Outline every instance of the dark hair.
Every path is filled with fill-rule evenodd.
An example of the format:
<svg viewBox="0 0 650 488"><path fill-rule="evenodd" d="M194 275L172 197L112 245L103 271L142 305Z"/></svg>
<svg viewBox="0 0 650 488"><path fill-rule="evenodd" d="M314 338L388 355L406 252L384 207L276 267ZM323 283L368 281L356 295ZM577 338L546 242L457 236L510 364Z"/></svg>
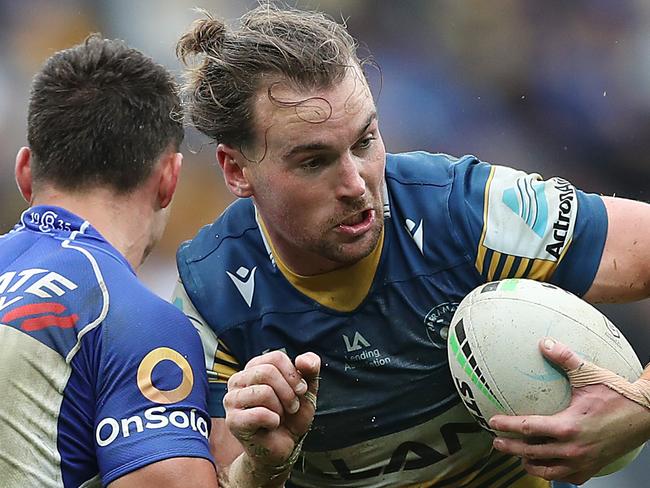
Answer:
<svg viewBox="0 0 650 488"><path fill-rule="evenodd" d="M128 47L121 41L103 39L95 33L78 45L56 53L48 59L33 79L28 112L28 141L33 154L32 171L34 182L47 182L67 190L81 190L95 186L108 186L118 193L127 193L140 185L149 176L158 157L170 146L177 152L184 135L180 113L180 104L174 80L166 69L139 51Z"/></svg>
<svg viewBox="0 0 650 488"><path fill-rule="evenodd" d="M184 108L193 126L214 140L242 148L253 141L254 119L254 97L262 84L262 77L271 75L268 83L285 79L299 89L328 88L345 78L347 68L361 65L356 52L357 43L344 26L322 13L279 7L269 3L264 3L241 17L239 28L230 28L204 11L207 17L196 21L178 42L176 50L178 58L187 66L182 94ZM203 60L197 66L189 66L188 58L198 55ZM273 100L269 85L269 97Z"/></svg>

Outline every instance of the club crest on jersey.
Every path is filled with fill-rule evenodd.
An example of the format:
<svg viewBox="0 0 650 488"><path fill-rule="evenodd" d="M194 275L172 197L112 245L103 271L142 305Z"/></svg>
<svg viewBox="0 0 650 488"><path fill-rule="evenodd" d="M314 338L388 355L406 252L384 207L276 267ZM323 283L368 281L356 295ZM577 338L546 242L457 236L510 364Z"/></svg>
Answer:
<svg viewBox="0 0 650 488"><path fill-rule="evenodd" d="M439 349L447 349L447 340L449 332L449 327L453 316L458 306L457 302L448 302L436 306L430 310L424 318L424 322L429 339L434 346Z"/></svg>
<svg viewBox="0 0 650 488"><path fill-rule="evenodd" d="M236 271L235 275L227 271L225 271L234 284L242 297L250 308L251 306L255 288L255 274L257 267L254 267L250 270L242 266Z"/></svg>

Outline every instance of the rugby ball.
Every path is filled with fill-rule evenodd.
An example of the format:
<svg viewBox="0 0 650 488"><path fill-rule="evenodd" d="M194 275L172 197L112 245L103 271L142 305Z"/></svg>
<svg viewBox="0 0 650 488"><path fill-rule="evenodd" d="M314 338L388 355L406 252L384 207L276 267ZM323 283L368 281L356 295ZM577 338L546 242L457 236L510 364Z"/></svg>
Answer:
<svg viewBox="0 0 650 488"><path fill-rule="evenodd" d="M480 425L490 431L487 421L495 414L520 415L538 414L550 415L565 409L571 401L571 387L563 371L544 358L538 348L539 340L546 336L551 336L571 347L578 355L631 381L638 379L643 369L639 360L629 343L613 323L598 310L576 296L552 284L523 279L508 279L481 285L465 297L459 305L453 317L448 334L448 352L450 368L454 383L464 404ZM636 457L641 447L603 469L598 475L608 474L622 468Z"/></svg>

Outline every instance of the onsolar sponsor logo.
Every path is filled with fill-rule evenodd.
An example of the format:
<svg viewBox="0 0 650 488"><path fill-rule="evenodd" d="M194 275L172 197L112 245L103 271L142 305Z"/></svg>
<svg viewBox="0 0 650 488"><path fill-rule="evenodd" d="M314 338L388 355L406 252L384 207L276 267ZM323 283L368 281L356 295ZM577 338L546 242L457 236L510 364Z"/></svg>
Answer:
<svg viewBox="0 0 650 488"><path fill-rule="evenodd" d="M194 378L191 366L187 360L178 352L170 348L164 347L160 347L149 352L142 360L138 368L137 375L137 386L144 397L153 402L160 404L170 404L179 402L186 398L192 390ZM160 362L165 360L173 362L182 372L182 379L180 384L176 388L169 390L161 390L154 386L152 378L153 370Z"/></svg>
<svg viewBox="0 0 650 488"><path fill-rule="evenodd" d="M207 439L209 438L207 421L202 417L196 415L196 410L192 409L189 413L179 410L169 410L163 406L157 406L145 410L142 416L135 415L128 418L118 419L111 417L106 417L99 422L96 428L96 438L97 444L101 447L105 447L109 445L121 436L125 438L135 434L143 432L146 429L160 429L172 425L180 429L190 429L198 432Z"/></svg>
<svg viewBox="0 0 650 488"><path fill-rule="evenodd" d="M159 347L149 352L141 361L137 371L137 387L144 397L154 403L166 405L179 402L188 397L192 390L194 378L191 366L187 360L179 353L171 348ZM145 410L141 415L137 414L127 418L105 417L96 425L95 434L98 446L103 447L108 446L119 437L126 438L142 432L146 429L162 429L171 425L180 429L189 429L199 432L205 439L209 438L207 421L194 408L189 411L178 409L170 409L164 406L155 406ZM171 361L181 370L182 376L181 382L177 387L170 390L162 390L154 386L152 376L154 369L162 361Z"/></svg>

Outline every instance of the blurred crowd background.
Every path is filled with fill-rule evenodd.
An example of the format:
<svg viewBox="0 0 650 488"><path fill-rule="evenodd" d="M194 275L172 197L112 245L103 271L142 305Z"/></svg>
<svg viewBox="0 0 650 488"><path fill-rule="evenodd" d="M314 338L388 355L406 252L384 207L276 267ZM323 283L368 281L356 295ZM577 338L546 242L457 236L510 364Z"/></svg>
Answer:
<svg viewBox="0 0 650 488"><path fill-rule="evenodd" d="M319 8L344 21L361 43L361 55L372 54L380 69L370 69L386 146L390 152L419 149L460 155L471 153L484 160L539 173L546 177L561 175L586 191L650 201L650 166L646 160L650 151L650 3L646 0L438 0L304 0L298 6ZM0 233L9 230L25 206L13 184L13 160L18 149L25 144L26 114L30 80L46 56L83 40L88 33L98 31L109 37L122 38L179 74L181 69L173 54L176 39L198 15L192 7L201 6L226 19L233 19L255 3L248 0L177 0L166 2L150 0L0 0L0 169ZM181 241L191 238L199 227L213 220L231 200L214 159L214 146L191 130L186 138L184 175L164 240L142 271L142 277L155 292L168 297L175 283L174 251ZM650 302L604 309L633 342L644 365L650 358ZM641 458L624 473L589 483L588 487L646 487Z"/></svg>

